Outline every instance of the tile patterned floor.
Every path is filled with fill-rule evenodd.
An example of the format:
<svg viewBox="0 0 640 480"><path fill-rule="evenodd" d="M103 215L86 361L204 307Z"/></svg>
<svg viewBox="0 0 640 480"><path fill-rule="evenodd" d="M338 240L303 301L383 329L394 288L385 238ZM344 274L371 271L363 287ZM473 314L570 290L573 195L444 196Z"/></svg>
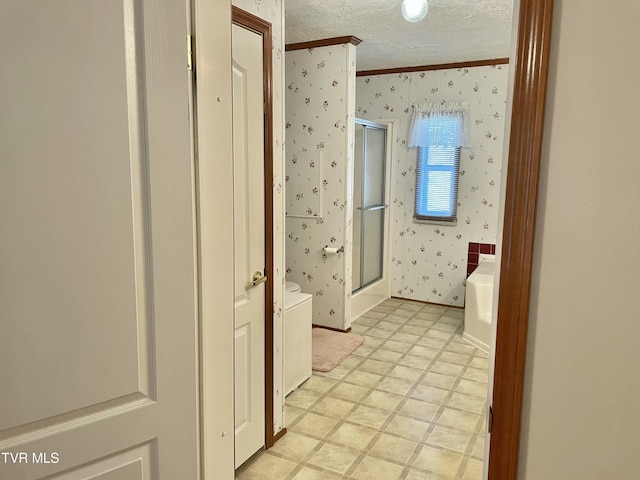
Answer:
<svg viewBox="0 0 640 480"><path fill-rule="evenodd" d="M488 355L461 339L463 310L390 298L352 323L352 331L365 336L365 343L333 370L326 373L315 372L311 378L287 397L285 415L288 433L271 448L256 455L236 473L237 480L327 480L340 479L363 480L481 480L484 443Z"/></svg>

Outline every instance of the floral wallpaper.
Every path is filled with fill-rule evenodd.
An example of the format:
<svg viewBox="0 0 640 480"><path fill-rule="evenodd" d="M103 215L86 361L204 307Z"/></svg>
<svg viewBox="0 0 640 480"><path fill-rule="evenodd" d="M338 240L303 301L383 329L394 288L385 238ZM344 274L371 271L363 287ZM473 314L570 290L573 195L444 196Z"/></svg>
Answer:
<svg viewBox="0 0 640 480"><path fill-rule="evenodd" d="M365 119L397 119L395 133L395 150L392 166L391 244L392 270L392 295L405 298L454 306L463 306L467 268L468 244L472 242L496 244L499 190L503 153L508 65L497 65L432 71L357 77L356 116ZM458 222L456 226L442 226L413 222L415 183L416 150L406 148L412 103L463 101L470 102L471 132L471 148L462 149L459 188Z"/></svg>
<svg viewBox="0 0 640 480"><path fill-rule="evenodd" d="M286 52L286 178L286 277L301 285L301 291L313 294L313 324L346 330L351 324L351 279L353 146L355 126L355 47L352 43ZM336 254L323 254L324 246L345 250Z"/></svg>
<svg viewBox="0 0 640 480"><path fill-rule="evenodd" d="M273 139L273 228L274 297L273 299L274 323L274 434L282 430L284 426L283 365L283 328L285 265L284 240L284 81L284 5L283 0L233 0L233 5L251 13L271 23L272 27L272 67Z"/></svg>

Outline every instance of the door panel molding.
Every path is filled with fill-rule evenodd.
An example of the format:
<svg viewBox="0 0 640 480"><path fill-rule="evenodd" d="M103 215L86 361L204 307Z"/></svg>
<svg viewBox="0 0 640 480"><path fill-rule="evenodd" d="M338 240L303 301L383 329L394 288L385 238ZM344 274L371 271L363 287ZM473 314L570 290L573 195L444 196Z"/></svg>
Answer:
<svg viewBox="0 0 640 480"><path fill-rule="evenodd" d="M273 280L274 276L273 253L273 119L272 68L272 27L270 23L235 6L232 6L232 23L252 31L262 36L263 44L264 112L264 145L265 241L265 275L267 279L265 286L265 447L269 448L275 443L274 430L274 398L273 315Z"/></svg>

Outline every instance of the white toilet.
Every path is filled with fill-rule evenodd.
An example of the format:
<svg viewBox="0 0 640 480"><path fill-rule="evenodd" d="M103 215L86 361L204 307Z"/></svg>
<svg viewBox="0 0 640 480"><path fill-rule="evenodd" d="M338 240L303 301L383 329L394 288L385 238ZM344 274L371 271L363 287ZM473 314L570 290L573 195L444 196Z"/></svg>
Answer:
<svg viewBox="0 0 640 480"><path fill-rule="evenodd" d="M312 316L312 294L300 293L300 287L298 283L286 281L285 286L284 346L284 373L285 397L311 376L312 352L312 336L311 332Z"/></svg>

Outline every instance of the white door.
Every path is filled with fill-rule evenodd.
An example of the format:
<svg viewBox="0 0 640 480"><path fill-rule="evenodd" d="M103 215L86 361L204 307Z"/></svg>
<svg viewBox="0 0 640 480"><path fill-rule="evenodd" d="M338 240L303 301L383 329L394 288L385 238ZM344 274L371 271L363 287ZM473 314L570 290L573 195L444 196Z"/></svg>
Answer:
<svg viewBox="0 0 640 480"><path fill-rule="evenodd" d="M198 479L196 255L194 236L193 172L189 125L189 74L186 68L186 2L146 0L97 1L69 0L46 2L31 0L3 0L0 13L0 226L0 479Z"/></svg>
<svg viewBox="0 0 640 480"><path fill-rule="evenodd" d="M265 439L265 391L264 366L265 280L263 276L265 267L264 170L264 118L262 36L233 24L232 34L234 181L235 307L235 460L237 468L263 446Z"/></svg>

